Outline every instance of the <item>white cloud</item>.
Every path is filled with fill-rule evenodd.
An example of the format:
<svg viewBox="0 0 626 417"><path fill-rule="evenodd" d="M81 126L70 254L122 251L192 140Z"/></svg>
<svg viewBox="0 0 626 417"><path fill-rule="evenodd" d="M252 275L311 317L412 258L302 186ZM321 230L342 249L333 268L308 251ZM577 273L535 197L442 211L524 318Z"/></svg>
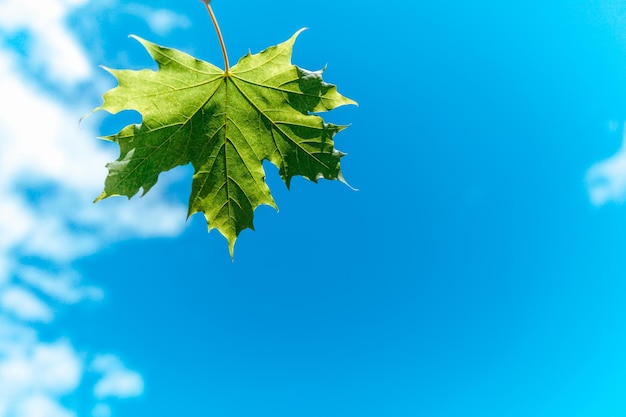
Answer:
<svg viewBox="0 0 626 417"><path fill-rule="evenodd" d="M82 374L83 365L78 355L67 341L61 340L51 343L42 343L36 339L35 332L22 326L0 319L4 332L0 332L0 388L0 416L12 416L35 417L39 416L52 417L62 417L75 415L63 407L58 401L59 397L70 393L78 387Z"/></svg>
<svg viewBox="0 0 626 417"><path fill-rule="evenodd" d="M97 398L101 399L109 397L125 398L138 396L143 393L144 383L141 375L134 371L127 369L118 358L112 355L102 355L95 358L92 364L92 369L96 372L102 374L101 378L96 384L94 388L94 394Z"/></svg>
<svg viewBox="0 0 626 417"><path fill-rule="evenodd" d="M100 300L103 296L103 291L99 288L80 285L80 277L74 272L66 272L53 275L46 271L31 267L24 267L19 270L18 275L21 281L49 296L64 303L73 304L85 300Z"/></svg>
<svg viewBox="0 0 626 417"><path fill-rule="evenodd" d="M100 379L93 387L93 399L80 399L83 405L93 401L93 417L110 417L111 411L105 400L111 397L125 398L140 395L144 384L140 374L125 367L118 357L78 351L72 341L54 333L54 327L49 327L45 341L38 329L44 323L54 323L55 312L66 305L88 300L97 301L103 297L102 289L82 284L82 277L71 268L74 261L118 241L138 237L177 236L185 227L186 209L183 203L164 198L162 188L156 185L146 197L129 202L125 199L112 199L93 205L92 201L101 191L106 174L105 163L116 158L115 146L104 146L96 139L96 128L88 123L79 126L79 118L100 101L100 97L77 96L70 102L44 90L44 85L61 85L65 95L86 82L97 85L101 82L90 61L80 40L67 25L66 20L89 0L0 0L0 167L0 324L0 417L71 417L77 414L61 401L91 379L84 376L94 372ZM145 8L145 18L155 31L166 32L189 23L172 12ZM11 50L4 41L8 37L24 33L28 36L24 51ZM95 358L93 369L84 365ZM40 263L49 266L44 269L33 266Z"/></svg>
<svg viewBox="0 0 626 417"><path fill-rule="evenodd" d="M69 340L62 339L52 342L43 342L39 339L36 331L21 324L0 316L0 417L66 417L75 416L75 412L63 406L60 399L73 393L80 385L85 372L93 372L101 378L96 387L103 394L97 398L113 397L124 398L139 395L143 390L143 382L138 373L127 369L117 357L112 355L96 356L93 369L85 369L85 355L76 351ZM106 403L100 402L95 404L92 414L96 417L107 417L111 415L110 409Z"/></svg>
<svg viewBox="0 0 626 417"><path fill-rule="evenodd" d="M82 364L70 344L66 341L58 341L50 344L34 343L23 348L13 350L8 354L14 359L0 363L0 379L3 383L2 387L6 387L18 397L20 393L45 392L61 395L74 389L78 386L82 372Z"/></svg>
<svg viewBox="0 0 626 417"><path fill-rule="evenodd" d="M0 100L0 207L5 215L0 218L0 250L19 248L25 254L66 262L93 252L110 242L134 236L144 237L177 235L184 228L186 209L181 203L164 202L156 188L145 198L129 203L120 199L118 203L92 205L92 199L100 193L106 174L105 163L115 158L114 149L110 147L105 151L95 138L98 134L91 129L80 128L78 121L85 108L75 109L45 93L31 80L26 78L20 70L14 52L0 49L0 91L12 100Z"/></svg>
<svg viewBox="0 0 626 417"><path fill-rule="evenodd" d="M24 201L14 194L10 194L0 191L2 194L0 201L0 211L2 215L0 219L0 254L5 253L10 248L14 246L15 242L22 241L35 226L34 216ZM8 268L7 259L0 263L0 267ZM0 190L2 190L2 181L0 178ZM0 275L7 271L0 269ZM0 141L0 153L3 148ZM0 155L0 165L2 158Z"/></svg>
<svg viewBox="0 0 626 417"><path fill-rule="evenodd" d="M586 179L590 199L593 204L598 206L603 205L611 201L622 202L626 201L626 125L624 131L624 139L621 147L616 154L611 157L592 166L587 172Z"/></svg>
<svg viewBox="0 0 626 417"><path fill-rule="evenodd" d="M24 321L34 321L47 322L51 321L53 317L53 313L49 306L32 293L20 287L14 286L9 286L0 293L0 308L5 312L11 314Z"/></svg>
<svg viewBox="0 0 626 417"><path fill-rule="evenodd" d="M126 11L130 14L138 16L144 19L147 23L152 31L157 34L163 36L167 35L172 31L176 29L184 29L191 26L191 21L185 16L179 14L167 9L156 9L135 3L127 6Z"/></svg>
<svg viewBox="0 0 626 417"><path fill-rule="evenodd" d="M103 403L99 403L93 408L92 413L92 417L110 417L111 415L111 408L106 404Z"/></svg>
<svg viewBox="0 0 626 417"><path fill-rule="evenodd" d="M62 407L56 402L44 395L35 395L24 398L16 409L15 415L21 417L75 417L76 414Z"/></svg>
<svg viewBox="0 0 626 417"><path fill-rule="evenodd" d="M10 33L14 33L25 30L32 36L32 47L27 52L32 58L35 65L43 69L50 78L63 83L72 83L76 81L84 80L91 76L91 65L87 59L83 48L66 26L65 20L72 10L87 3L89 0L3 0L0 4L0 30Z"/></svg>

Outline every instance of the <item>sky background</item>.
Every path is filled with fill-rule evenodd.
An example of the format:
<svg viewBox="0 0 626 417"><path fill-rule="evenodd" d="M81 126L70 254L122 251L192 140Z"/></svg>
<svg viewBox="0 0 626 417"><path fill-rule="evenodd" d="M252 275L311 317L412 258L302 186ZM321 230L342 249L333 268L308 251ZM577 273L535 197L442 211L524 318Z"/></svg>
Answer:
<svg viewBox="0 0 626 417"><path fill-rule="evenodd" d="M0 0L0 417L111 417L193 415L228 417L554 417L625 417L626 409L626 2L605 0L419 1L213 1L231 60L288 39L298 28L309 27L296 41L293 63L313 71L328 66L324 78L360 105L340 108L324 116L330 122L352 125L336 136L336 148L347 153L341 168L355 191L338 182L294 179L288 192L272 166L266 165L268 181L281 212L263 206L255 212L255 230L241 233L232 263L225 239L215 231L208 234L201 214L185 221L192 169L184 166L162 175L158 184L143 198L112 198L92 204L103 188L106 162L117 158L117 145L95 139L141 119L137 114L94 114L79 124L79 119L101 103L101 95L116 83L98 64L114 68L155 68L130 32L222 66L221 50L203 3L174 1Z"/></svg>

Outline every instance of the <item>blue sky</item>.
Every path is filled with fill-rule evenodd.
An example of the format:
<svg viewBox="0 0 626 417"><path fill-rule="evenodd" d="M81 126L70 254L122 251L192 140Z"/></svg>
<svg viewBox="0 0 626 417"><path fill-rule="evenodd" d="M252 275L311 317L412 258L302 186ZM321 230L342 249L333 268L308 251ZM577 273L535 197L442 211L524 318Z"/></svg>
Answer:
<svg viewBox="0 0 626 417"><path fill-rule="evenodd" d="M328 65L324 78L360 104L327 113L326 120L351 126L336 136L336 147L347 154L341 166L354 191L339 182L294 180L288 192L272 166L266 165L268 181L281 211L262 206L255 214L255 230L241 233L232 263L225 240L215 231L208 235L202 215L185 220L191 170L185 166L161 176L159 183L143 198L112 198L93 205L106 177L105 163L117 157L116 145L95 139L139 120L137 114L96 114L79 123L79 118L101 103L101 96L115 81L97 65L119 68L154 67L130 32L222 66L221 50L202 3L65 0L0 0L0 362L0 417L100 417L198 415L229 417L380 417L510 417L621 417L626 411L626 4L611 0L382 2L213 2L232 63L250 49L254 53L288 38L301 27L308 27L295 44L293 63L313 71Z"/></svg>

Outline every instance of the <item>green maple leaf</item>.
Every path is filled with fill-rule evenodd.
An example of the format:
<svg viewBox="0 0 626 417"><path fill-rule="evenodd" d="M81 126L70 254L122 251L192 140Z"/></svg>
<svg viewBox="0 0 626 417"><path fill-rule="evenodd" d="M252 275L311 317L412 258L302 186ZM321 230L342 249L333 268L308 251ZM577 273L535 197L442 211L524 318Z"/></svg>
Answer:
<svg viewBox="0 0 626 417"><path fill-rule="evenodd" d="M344 155L334 148L333 136L346 127L327 123L315 113L329 111L339 106L356 103L338 93L336 87L322 81L322 71L307 71L291 64L292 47L300 31L287 41L254 55L248 53L233 67L226 71L177 50L166 48L136 37L158 64L159 70L107 70L117 78L118 86L105 93L103 105L97 108L114 114L124 110L137 110L142 116L142 124L125 126L119 133L103 138L119 144L120 158L106 165L109 171L103 192L95 201L114 195L134 196L142 188L144 195L157 182L159 174L180 165L192 164L194 169L188 215L203 211L210 231L215 228L227 238L231 257L237 237L242 230L253 227L253 211L261 204L277 207L266 183L262 163L266 159L279 168L279 173L288 187L293 176L299 175L316 182L320 178L343 180L340 169L340 158Z"/></svg>

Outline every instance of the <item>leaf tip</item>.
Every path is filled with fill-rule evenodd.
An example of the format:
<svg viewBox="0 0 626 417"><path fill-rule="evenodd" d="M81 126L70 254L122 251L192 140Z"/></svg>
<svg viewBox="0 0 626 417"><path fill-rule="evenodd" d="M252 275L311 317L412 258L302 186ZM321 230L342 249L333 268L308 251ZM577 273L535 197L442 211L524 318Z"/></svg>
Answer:
<svg viewBox="0 0 626 417"><path fill-rule="evenodd" d="M291 37L290 41L293 43L300 34L305 31L309 30L309 28L308 27L304 27L295 32L293 36Z"/></svg>
<svg viewBox="0 0 626 417"><path fill-rule="evenodd" d="M234 264L234 250L235 242L237 238L236 236L229 236L227 237L228 241L229 252L231 259L231 260Z"/></svg>
<svg viewBox="0 0 626 417"><path fill-rule="evenodd" d="M96 107L98 108L95 108L88 113L81 116L78 122L80 128L81 124L82 126L82 121L90 116L94 113L101 109L101 107Z"/></svg>
<svg viewBox="0 0 626 417"><path fill-rule="evenodd" d="M98 67L107 72L117 79L116 72L117 71L113 69L104 65L98 65L100 66Z"/></svg>
<svg viewBox="0 0 626 417"><path fill-rule="evenodd" d="M359 191L359 189L354 187L348 183L346 179L344 178L342 173L341 174L341 171L337 177L338 180L349 188L353 191Z"/></svg>
<svg viewBox="0 0 626 417"><path fill-rule="evenodd" d="M155 44L137 35L131 34L129 34L128 37L140 43L150 54L152 56L150 52L150 46L154 46Z"/></svg>
<svg viewBox="0 0 626 417"><path fill-rule="evenodd" d="M99 196L95 198L93 202L94 204L108 197L108 196L106 192L107 191L103 191Z"/></svg>

